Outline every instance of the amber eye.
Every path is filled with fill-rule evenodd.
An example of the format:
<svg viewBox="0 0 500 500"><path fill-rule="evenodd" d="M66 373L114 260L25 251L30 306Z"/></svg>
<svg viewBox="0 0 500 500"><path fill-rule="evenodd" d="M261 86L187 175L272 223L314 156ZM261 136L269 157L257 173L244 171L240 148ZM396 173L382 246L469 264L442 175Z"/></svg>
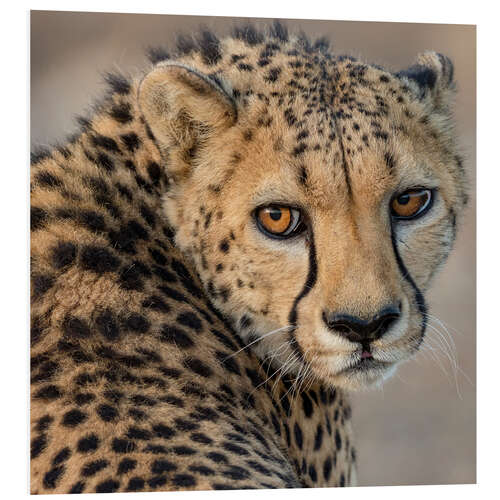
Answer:
<svg viewBox="0 0 500 500"><path fill-rule="evenodd" d="M272 237L283 238L294 236L300 232L305 228L300 211L292 207L276 205L270 205L264 207L258 208L255 213L258 227L265 234Z"/></svg>
<svg viewBox="0 0 500 500"><path fill-rule="evenodd" d="M417 188L419 189L411 189L404 192L392 200L391 205L391 213L394 218L399 219L412 219L422 215L430 207L432 199L432 191L429 189Z"/></svg>

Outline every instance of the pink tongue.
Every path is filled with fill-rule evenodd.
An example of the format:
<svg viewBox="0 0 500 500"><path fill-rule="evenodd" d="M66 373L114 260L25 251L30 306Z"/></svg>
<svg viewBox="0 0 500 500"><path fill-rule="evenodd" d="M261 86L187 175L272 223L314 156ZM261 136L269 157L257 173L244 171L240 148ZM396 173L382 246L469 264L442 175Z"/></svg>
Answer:
<svg viewBox="0 0 500 500"><path fill-rule="evenodd" d="M361 359L363 359L372 358L372 354L371 353L367 351L363 351L361 355Z"/></svg>

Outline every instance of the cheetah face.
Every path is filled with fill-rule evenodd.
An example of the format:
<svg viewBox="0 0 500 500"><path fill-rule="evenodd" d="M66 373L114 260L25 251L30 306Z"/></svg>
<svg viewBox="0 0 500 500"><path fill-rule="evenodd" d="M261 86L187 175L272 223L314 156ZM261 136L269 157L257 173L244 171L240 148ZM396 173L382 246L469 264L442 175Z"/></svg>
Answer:
<svg viewBox="0 0 500 500"><path fill-rule="evenodd" d="M450 62L433 53L422 56L419 67L435 76L425 83L363 65L364 87L353 74L353 63L337 60L326 75L324 64L310 70L309 90L284 100L284 89L254 80L244 102L222 85L183 67L165 66L146 79L140 98L145 117L164 151L173 184L165 197L165 214L176 232L176 243L193 261L212 302L226 316L231 319L244 342L271 367L270 373L289 374L300 384L314 380L350 389L367 387L388 377L399 364L416 352L424 339L426 324L425 292L437 268L444 262L454 240L456 218L464 204L463 173L454 148L445 98L451 87ZM184 132L164 126L166 112Z"/></svg>

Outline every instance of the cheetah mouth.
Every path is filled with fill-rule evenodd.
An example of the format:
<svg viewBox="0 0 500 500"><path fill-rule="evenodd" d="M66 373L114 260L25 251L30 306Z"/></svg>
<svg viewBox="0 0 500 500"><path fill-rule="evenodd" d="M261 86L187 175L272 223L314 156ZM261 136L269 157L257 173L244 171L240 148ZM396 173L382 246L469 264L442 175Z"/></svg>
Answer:
<svg viewBox="0 0 500 500"><path fill-rule="evenodd" d="M389 368L395 364L392 362L375 359L373 356L362 356L360 359L350 366L342 370L338 375L347 375L362 372L367 372L373 370L385 370Z"/></svg>

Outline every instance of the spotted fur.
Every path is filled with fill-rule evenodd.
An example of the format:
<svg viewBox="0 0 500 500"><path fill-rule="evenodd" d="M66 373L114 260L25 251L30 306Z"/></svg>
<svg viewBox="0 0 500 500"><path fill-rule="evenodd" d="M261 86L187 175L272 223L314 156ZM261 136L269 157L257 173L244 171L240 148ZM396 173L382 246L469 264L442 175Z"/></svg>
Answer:
<svg viewBox="0 0 500 500"><path fill-rule="evenodd" d="M390 285L406 294L413 316L408 335L397 347L405 356L420 343L425 331L423 291L435 270L449 252L465 197L465 181L454 139L450 109L453 84L452 64L444 57L430 52L420 57L418 65L397 74L328 52L328 43L290 35L282 24L276 23L264 34L247 25L236 29L231 37L221 40L209 31L178 39L176 51L150 50L151 70L137 80L109 74L109 94L92 117L80 119L82 130L64 146L32 155L31 228L31 346L31 493L55 493L344 486L355 484L355 456L350 427L351 410L340 380L314 361L313 351L321 348L321 338L315 335L318 307L351 304L360 316L383 298ZM354 214L339 210L364 195L368 212L389 192L421 168L440 182L441 214L420 236L388 233L385 226L357 226ZM292 249L269 245L250 223L251 204L264 190L265 179L272 182L273 196L297 199L317 217L313 231ZM260 339L267 332L281 328L287 331Z"/></svg>

